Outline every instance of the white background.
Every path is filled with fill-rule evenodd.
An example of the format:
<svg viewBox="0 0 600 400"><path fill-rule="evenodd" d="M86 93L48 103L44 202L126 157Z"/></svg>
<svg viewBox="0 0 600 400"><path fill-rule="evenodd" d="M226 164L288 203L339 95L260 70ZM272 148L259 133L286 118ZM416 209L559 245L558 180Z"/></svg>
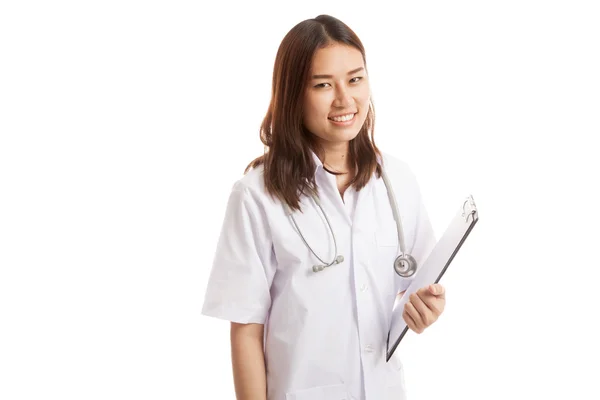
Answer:
<svg viewBox="0 0 600 400"><path fill-rule="evenodd" d="M0 19L0 399L233 399L227 323L199 315L228 193L249 161L263 152L257 131L268 105L273 61L281 39L294 24L326 12L348 23L365 43L377 116L376 143L383 150L407 160L417 174L437 235L441 235L465 195L473 194L481 219L442 281L447 289L447 309L439 321L420 336L411 331L401 345L410 400L450 398L470 399L598 399L599 230L600 43L600 15L596 1L507 1L497 2L469 1L373 2L329 1L212 3L204 6L198 1L1 2Z"/></svg>

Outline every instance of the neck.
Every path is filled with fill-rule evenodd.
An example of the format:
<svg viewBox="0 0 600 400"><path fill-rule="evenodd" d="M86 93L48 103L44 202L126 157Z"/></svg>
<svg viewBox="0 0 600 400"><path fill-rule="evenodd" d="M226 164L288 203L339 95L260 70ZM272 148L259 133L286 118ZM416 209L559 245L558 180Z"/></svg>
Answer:
<svg viewBox="0 0 600 400"><path fill-rule="evenodd" d="M322 147L324 154L321 155L321 161L323 162L324 166L331 170L338 172L348 172L351 168L349 157L349 147L348 142L342 142L340 143L331 143L327 145L323 145Z"/></svg>

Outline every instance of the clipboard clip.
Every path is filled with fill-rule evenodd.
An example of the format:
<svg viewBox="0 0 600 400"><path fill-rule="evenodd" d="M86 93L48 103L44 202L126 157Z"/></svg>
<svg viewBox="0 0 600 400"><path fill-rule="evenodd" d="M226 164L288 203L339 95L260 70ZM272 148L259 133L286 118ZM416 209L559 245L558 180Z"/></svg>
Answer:
<svg viewBox="0 0 600 400"><path fill-rule="evenodd" d="M473 198L470 194L464 202L462 208L462 217L465 218L465 221L468 222L470 216L474 220L477 213L477 208Z"/></svg>

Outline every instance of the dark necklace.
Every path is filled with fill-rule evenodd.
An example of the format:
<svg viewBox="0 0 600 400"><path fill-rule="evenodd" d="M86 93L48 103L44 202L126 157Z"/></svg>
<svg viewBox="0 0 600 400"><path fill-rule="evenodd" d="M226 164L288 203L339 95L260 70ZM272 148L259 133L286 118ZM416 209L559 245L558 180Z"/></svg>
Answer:
<svg viewBox="0 0 600 400"><path fill-rule="evenodd" d="M330 170L326 167L323 164L323 169L331 174L336 175L346 174L349 172L335 172Z"/></svg>

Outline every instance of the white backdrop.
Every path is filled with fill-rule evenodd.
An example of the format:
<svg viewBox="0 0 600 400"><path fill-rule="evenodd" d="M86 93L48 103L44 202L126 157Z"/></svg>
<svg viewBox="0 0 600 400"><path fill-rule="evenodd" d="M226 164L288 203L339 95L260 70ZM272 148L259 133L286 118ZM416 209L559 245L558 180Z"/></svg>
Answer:
<svg viewBox="0 0 600 400"><path fill-rule="evenodd" d="M298 22L325 12L344 20L358 33L366 47L377 117L376 141L381 149L406 160L416 172L438 237L466 195L474 195L481 220L446 274L447 308L440 320L420 336L410 332L401 346L410 399L600 398L597 384L600 329L598 325L599 171L597 136L600 132L600 14L596 1L470 1L384 2L321 1L269 4L263 1L201 5L195 1L54 2L6 1L0 7L0 399L234 399L230 363L228 323L199 315L229 190L248 162L263 151L257 132L268 104L273 60L281 38Z"/></svg>

